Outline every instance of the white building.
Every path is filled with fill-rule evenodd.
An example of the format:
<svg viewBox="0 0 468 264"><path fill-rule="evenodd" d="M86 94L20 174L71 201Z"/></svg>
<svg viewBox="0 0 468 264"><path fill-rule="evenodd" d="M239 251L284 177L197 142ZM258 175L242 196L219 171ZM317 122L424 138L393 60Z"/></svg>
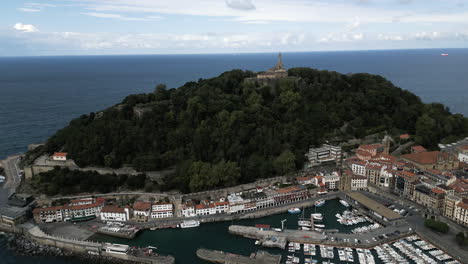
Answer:
<svg viewBox="0 0 468 264"><path fill-rule="evenodd" d="M229 208L229 213L235 213L239 212L244 211L245 207L245 203L244 199L240 196L238 195L232 194L228 196Z"/></svg>
<svg viewBox="0 0 468 264"><path fill-rule="evenodd" d="M367 189L367 183L368 181L366 176L357 175L353 175L351 179L351 189L352 191L365 190Z"/></svg>
<svg viewBox="0 0 468 264"><path fill-rule="evenodd" d="M355 175L359 175L364 176L365 174L365 168L367 163L364 161L359 161L361 160L352 162L351 167L352 171Z"/></svg>
<svg viewBox="0 0 468 264"><path fill-rule="evenodd" d="M100 213L100 217L102 221L113 221L124 222L129 220L129 209L127 208L122 208L114 206L104 206L101 211Z"/></svg>
<svg viewBox="0 0 468 264"><path fill-rule="evenodd" d="M453 217L456 222L463 225L468 226L468 204L463 202L460 202L456 204L455 208L454 217Z"/></svg>
<svg viewBox="0 0 468 264"><path fill-rule="evenodd" d="M393 170L387 168L388 167L382 167L378 184L381 187L390 188L391 186L392 178L394 177L393 172Z"/></svg>
<svg viewBox="0 0 468 264"><path fill-rule="evenodd" d="M66 161L67 159L67 153L61 152L55 152L52 156L52 160L57 161Z"/></svg>
<svg viewBox="0 0 468 264"><path fill-rule="evenodd" d="M162 203L158 204L153 204L151 214L151 218L164 218L173 217L173 205L170 203Z"/></svg>
<svg viewBox="0 0 468 264"><path fill-rule="evenodd" d="M339 174L336 172L334 172L330 174L321 175L322 177L322 181L329 190L337 189L340 178Z"/></svg>
<svg viewBox="0 0 468 264"><path fill-rule="evenodd" d="M182 204L182 216L185 217L191 217L196 216L195 209L195 207L193 203L189 202L188 203Z"/></svg>
<svg viewBox="0 0 468 264"><path fill-rule="evenodd" d="M459 161L462 162L468 163L468 145L464 145L466 146L463 146L459 148L458 157Z"/></svg>
<svg viewBox="0 0 468 264"><path fill-rule="evenodd" d="M227 213L229 210L229 202L223 201L225 202L216 202L214 203L215 207L215 212L216 214Z"/></svg>

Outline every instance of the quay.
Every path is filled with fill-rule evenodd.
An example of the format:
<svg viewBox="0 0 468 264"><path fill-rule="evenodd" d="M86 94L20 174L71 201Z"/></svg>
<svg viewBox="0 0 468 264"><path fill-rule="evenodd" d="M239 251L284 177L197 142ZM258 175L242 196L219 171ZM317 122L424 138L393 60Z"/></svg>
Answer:
<svg viewBox="0 0 468 264"><path fill-rule="evenodd" d="M197 257L203 260L215 263L228 264L279 264L281 260L281 255L273 255L263 251L261 251L254 253L249 257L244 256L225 252L221 251L202 249L198 249L196 253Z"/></svg>
<svg viewBox="0 0 468 264"><path fill-rule="evenodd" d="M287 242L310 243L319 243L324 242L327 238L327 236L315 231L293 230L285 229L281 231L269 230L265 230L254 227L247 226L231 225L228 230L231 234L243 236L248 238L257 239L261 241L262 245L267 246L274 247L278 247L285 250Z"/></svg>

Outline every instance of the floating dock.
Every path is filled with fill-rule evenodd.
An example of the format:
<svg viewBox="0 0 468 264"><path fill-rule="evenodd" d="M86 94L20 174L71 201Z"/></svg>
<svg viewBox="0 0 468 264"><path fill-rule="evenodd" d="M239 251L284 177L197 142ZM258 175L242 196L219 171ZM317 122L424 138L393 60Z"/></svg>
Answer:
<svg viewBox="0 0 468 264"><path fill-rule="evenodd" d="M196 253L199 258L209 262L225 264L279 264L281 260L281 255L273 255L263 251L259 251L256 253L254 253L249 257L244 256L230 253L221 251L202 249L198 249Z"/></svg>

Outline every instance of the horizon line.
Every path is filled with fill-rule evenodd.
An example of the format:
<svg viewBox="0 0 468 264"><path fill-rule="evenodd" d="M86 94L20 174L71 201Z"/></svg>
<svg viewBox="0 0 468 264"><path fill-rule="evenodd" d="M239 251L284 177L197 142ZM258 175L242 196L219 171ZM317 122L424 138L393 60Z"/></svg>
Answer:
<svg viewBox="0 0 468 264"><path fill-rule="evenodd" d="M393 51L416 50L442 50L440 49L449 50L463 50L468 48L447 48L437 47L435 48L406 48L384 49L366 49L344 50L327 50L293 51L285 51L277 50L279 51L249 52L250 51L242 52L221 52L179 53L145 53L123 54L80 54L44 55L14 55L8 56L0 55L0 58L29 58L52 57L80 57L119 56L172 56L195 55L237 55L260 54L275 54L279 52L286 54L291 53L317 53L340 52L355 52L378 51Z"/></svg>

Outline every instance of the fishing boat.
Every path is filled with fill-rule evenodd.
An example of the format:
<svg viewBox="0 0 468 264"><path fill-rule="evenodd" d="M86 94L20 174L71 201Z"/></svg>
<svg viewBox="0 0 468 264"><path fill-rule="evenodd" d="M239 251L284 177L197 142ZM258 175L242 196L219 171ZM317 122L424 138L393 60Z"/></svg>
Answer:
<svg viewBox="0 0 468 264"><path fill-rule="evenodd" d="M200 222L195 220L189 220L187 221L183 221L180 225L181 228L189 228L198 227L200 224Z"/></svg>
<svg viewBox="0 0 468 264"><path fill-rule="evenodd" d="M315 208L316 207L320 207L324 205L325 204L325 200L322 199L317 201L314 203Z"/></svg>
<svg viewBox="0 0 468 264"><path fill-rule="evenodd" d="M343 206L348 207L350 206L349 203L348 204L345 200L341 200L339 201Z"/></svg>
<svg viewBox="0 0 468 264"><path fill-rule="evenodd" d="M302 211L298 208L290 208L289 210L288 208L288 213L291 214L297 214L301 212Z"/></svg>

